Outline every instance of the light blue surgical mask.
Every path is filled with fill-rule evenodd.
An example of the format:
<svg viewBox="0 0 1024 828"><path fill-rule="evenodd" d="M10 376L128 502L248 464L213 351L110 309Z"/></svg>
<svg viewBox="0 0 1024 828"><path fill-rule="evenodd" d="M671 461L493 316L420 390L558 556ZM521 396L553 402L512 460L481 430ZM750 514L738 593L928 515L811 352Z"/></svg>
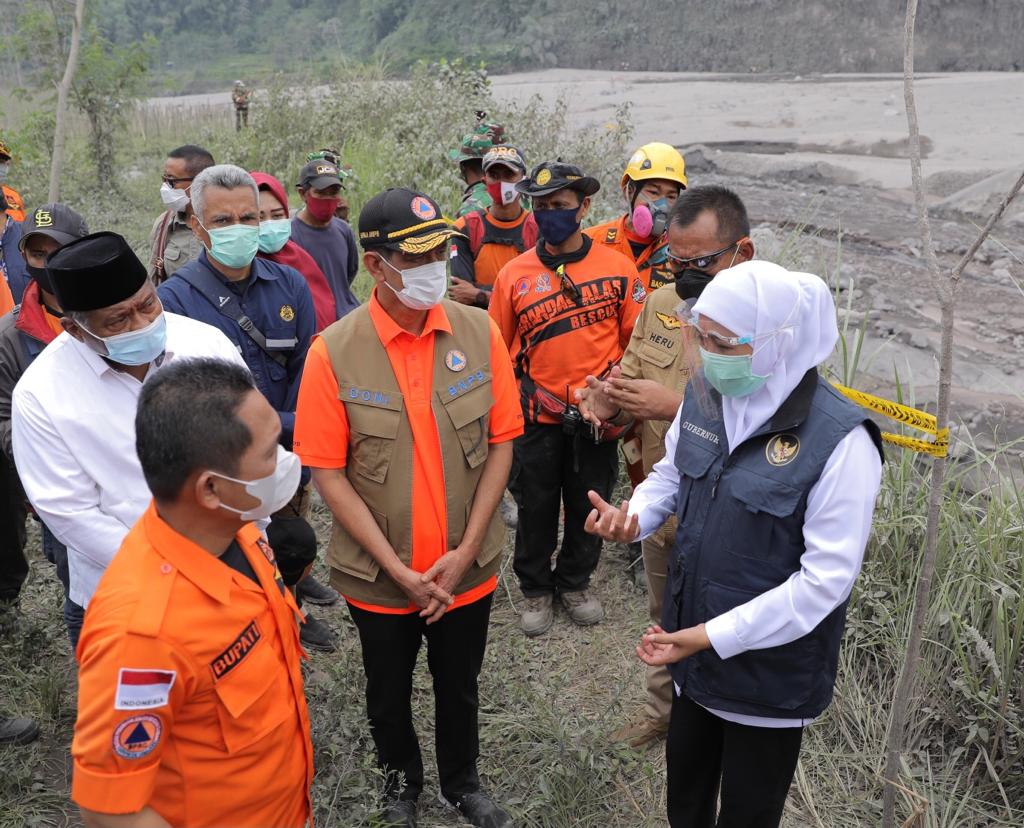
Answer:
<svg viewBox="0 0 1024 828"><path fill-rule="evenodd" d="M263 221L259 224L259 241L258 246L260 251L267 254L278 252L287 242L290 238L291 232L291 219L286 218Z"/></svg>
<svg viewBox="0 0 1024 828"><path fill-rule="evenodd" d="M162 311L147 327L107 337L100 337L81 325L85 332L105 345L107 358L119 364L129 366L139 366L148 364L163 354L166 348L166 318Z"/></svg>
<svg viewBox="0 0 1024 828"><path fill-rule="evenodd" d="M259 248L260 229L258 225L236 224L220 228L207 229L200 221L200 226L207 230L210 238L209 254L217 261L229 268L243 268L251 264Z"/></svg>
<svg viewBox="0 0 1024 828"><path fill-rule="evenodd" d="M723 396L732 397L743 397L751 395L762 387L769 377L753 374L752 369L752 355L726 355L712 353L702 348L700 352L705 379Z"/></svg>

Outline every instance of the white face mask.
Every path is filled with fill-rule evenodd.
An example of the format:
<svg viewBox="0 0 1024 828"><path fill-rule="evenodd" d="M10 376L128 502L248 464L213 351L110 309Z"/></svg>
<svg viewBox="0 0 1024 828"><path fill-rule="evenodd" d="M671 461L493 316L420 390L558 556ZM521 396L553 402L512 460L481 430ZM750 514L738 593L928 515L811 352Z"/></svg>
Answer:
<svg viewBox="0 0 1024 828"><path fill-rule="evenodd" d="M380 256L382 262L401 276L404 287L399 291L386 282L387 287L391 289L402 303L413 310L427 310L438 304L448 290L447 260L442 260L403 270L395 267L382 256Z"/></svg>
<svg viewBox="0 0 1024 828"><path fill-rule="evenodd" d="M240 510L221 502L221 507L240 516L243 521L248 522L266 519L285 506L294 495L298 487L301 475L301 463L298 456L278 445L275 471L269 476L251 481L240 480L213 471L209 472L218 477L244 485L246 493L259 500L259 505L246 510Z"/></svg>
<svg viewBox="0 0 1024 828"><path fill-rule="evenodd" d="M172 188L168 183L162 183L160 190L160 196L165 206L177 212L184 212L189 205L190 199L186 190Z"/></svg>

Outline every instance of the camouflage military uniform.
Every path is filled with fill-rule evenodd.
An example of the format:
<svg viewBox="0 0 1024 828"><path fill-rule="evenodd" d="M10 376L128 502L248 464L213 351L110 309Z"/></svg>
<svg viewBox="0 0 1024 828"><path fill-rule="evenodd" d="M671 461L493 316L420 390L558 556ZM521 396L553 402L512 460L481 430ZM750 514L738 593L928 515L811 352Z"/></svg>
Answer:
<svg viewBox="0 0 1024 828"><path fill-rule="evenodd" d="M482 180L471 185L467 186L464 192L461 204L457 212L457 218L473 212L485 210L492 205L493 201L486 188L486 184Z"/></svg>
<svg viewBox="0 0 1024 828"><path fill-rule="evenodd" d="M480 160L492 147L507 144L503 125L481 122L475 128L473 132L463 136L460 146L449 151L449 158L460 164L467 161ZM482 180L466 186L460 206L456 212L457 218L479 210L485 210L492 204L492 200L486 189L486 184Z"/></svg>

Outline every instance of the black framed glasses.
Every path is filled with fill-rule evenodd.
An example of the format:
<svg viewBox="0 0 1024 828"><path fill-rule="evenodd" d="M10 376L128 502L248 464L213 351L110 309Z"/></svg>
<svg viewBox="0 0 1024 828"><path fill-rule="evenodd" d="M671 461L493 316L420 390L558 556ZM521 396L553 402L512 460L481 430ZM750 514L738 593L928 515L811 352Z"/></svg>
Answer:
<svg viewBox="0 0 1024 828"><path fill-rule="evenodd" d="M687 258L682 258L674 256L670 250L666 250L666 256L671 266L675 270L683 270L689 268L694 268L698 270L704 270L713 265L716 260L723 255L739 245L741 239L715 252L695 257Z"/></svg>
<svg viewBox="0 0 1024 828"><path fill-rule="evenodd" d="M167 184L172 187L181 182L190 182L194 180L194 177L185 177L177 178L164 175L161 178L162 182Z"/></svg>

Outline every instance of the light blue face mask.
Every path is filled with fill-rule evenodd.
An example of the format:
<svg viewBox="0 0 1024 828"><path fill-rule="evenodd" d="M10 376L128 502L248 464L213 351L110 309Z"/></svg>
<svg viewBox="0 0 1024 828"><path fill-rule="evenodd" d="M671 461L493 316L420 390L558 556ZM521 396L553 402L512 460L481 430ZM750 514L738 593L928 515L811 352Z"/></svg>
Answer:
<svg viewBox="0 0 1024 828"><path fill-rule="evenodd" d="M278 252L287 242L290 238L291 232L291 219L285 218L263 221L259 224L259 238L258 247L261 252L269 254Z"/></svg>
<svg viewBox="0 0 1024 828"><path fill-rule="evenodd" d="M144 328L108 337L101 337L85 329L90 336L104 344L107 358L116 363L129 366L139 366L148 364L164 353L166 346L166 318L162 311L155 320Z"/></svg>
<svg viewBox="0 0 1024 828"><path fill-rule="evenodd" d="M207 230L210 240L209 254L220 263L230 268L243 268L251 264L259 248L260 227L256 225L236 224L221 228L207 229L200 221L200 226Z"/></svg>
<svg viewBox="0 0 1024 828"><path fill-rule="evenodd" d="M702 348L700 352L705 379L723 396L734 397L743 397L751 395L762 387L769 377L752 374L752 355L725 355L712 353Z"/></svg>

